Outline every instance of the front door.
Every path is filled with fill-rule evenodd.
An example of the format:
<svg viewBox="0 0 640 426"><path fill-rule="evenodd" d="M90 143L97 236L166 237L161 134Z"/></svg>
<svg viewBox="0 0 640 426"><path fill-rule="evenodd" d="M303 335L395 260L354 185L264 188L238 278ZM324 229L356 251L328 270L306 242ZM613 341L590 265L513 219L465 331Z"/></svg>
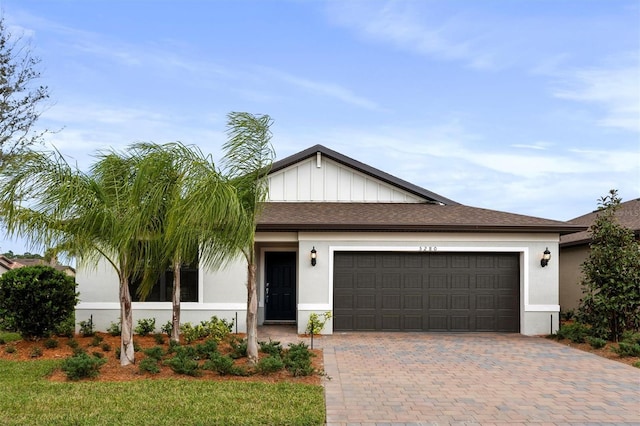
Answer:
<svg viewBox="0 0 640 426"><path fill-rule="evenodd" d="M296 252L281 252L265 252L265 269L266 273L265 292L265 320L270 321L295 321L296 317Z"/></svg>

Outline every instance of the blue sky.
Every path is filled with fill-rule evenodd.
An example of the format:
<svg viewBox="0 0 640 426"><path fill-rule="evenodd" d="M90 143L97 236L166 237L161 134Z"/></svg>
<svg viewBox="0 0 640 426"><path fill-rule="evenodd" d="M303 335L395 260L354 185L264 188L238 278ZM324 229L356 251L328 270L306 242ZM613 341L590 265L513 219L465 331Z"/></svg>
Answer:
<svg viewBox="0 0 640 426"><path fill-rule="evenodd" d="M105 148L120 149L135 141L167 142L176 140L197 145L218 159L225 136L226 113L234 110L269 114L273 119L273 144L279 159L318 143L463 204L565 221L593 210L599 197L616 187L624 200L640 197L640 2L622 0L346 1L236 1L0 0L6 24L12 33L30 38L33 52L41 58L42 82L51 90L51 100L38 125L58 131L46 140L82 167L90 165L92 153ZM19 241L0 240L0 251L25 249Z"/></svg>

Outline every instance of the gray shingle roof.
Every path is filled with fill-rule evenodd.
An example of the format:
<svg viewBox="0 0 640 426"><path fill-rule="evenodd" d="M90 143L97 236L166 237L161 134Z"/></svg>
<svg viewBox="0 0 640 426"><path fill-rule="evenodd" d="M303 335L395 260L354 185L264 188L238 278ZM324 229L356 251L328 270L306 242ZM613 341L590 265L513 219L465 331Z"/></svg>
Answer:
<svg viewBox="0 0 640 426"><path fill-rule="evenodd" d="M621 203L616 213L617 221L623 226L627 227L635 232L636 238L640 238L640 198ZM560 243L561 247L565 247L590 243L590 232L588 229L595 221L600 211L596 211L580 216L567 222L572 224L581 225L588 228L584 231L562 236Z"/></svg>
<svg viewBox="0 0 640 426"><path fill-rule="evenodd" d="M257 226L257 231L293 231L306 230L331 231L426 231L529 232L541 233L546 232L565 234L585 230L582 225L528 216L460 205L443 205L427 203L359 203L331 202L269 202L264 204Z"/></svg>

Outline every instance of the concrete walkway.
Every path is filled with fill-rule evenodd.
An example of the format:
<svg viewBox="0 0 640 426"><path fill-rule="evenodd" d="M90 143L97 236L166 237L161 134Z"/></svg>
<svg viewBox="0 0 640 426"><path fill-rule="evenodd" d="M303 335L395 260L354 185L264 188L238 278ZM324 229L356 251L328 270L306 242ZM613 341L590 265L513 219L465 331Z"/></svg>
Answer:
<svg viewBox="0 0 640 426"><path fill-rule="evenodd" d="M496 424L640 424L640 369L583 352L540 337L529 337L513 334L356 333L322 336L314 341L315 347L323 349L326 374L332 379L324 382L328 425L385 424L393 425ZM294 331L288 339L281 334L279 338L286 341L310 340L297 338Z"/></svg>

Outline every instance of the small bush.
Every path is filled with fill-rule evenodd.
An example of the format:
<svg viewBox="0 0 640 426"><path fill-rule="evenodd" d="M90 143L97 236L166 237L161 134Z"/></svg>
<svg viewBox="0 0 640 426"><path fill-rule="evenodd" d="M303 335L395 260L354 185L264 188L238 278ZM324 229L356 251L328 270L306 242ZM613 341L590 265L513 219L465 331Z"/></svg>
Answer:
<svg viewBox="0 0 640 426"><path fill-rule="evenodd" d="M246 339L239 339L234 336L229 342L230 348L231 346L231 351L230 356L235 359L241 358L247 356L247 349L248 343Z"/></svg>
<svg viewBox="0 0 640 426"><path fill-rule="evenodd" d="M199 376L202 374L199 368L199 363L190 357L177 355L174 357L164 361L164 364L169 366L174 372L178 374L182 374L192 376Z"/></svg>
<svg viewBox="0 0 640 426"><path fill-rule="evenodd" d="M201 338L205 337L205 328L201 325L194 326L189 322L180 325L180 332L185 342L185 343L189 344Z"/></svg>
<svg viewBox="0 0 640 426"><path fill-rule="evenodd" d="M100 358L104 358L104 354L103 352L96 351L92 352L92 354L94 357Z"/></svg>
<svg viewBox="0 0 640 426"><path fill-rule="evenodd" d="M71 338L67 341L66 345L73 349L80 347L78 341L72 338Z"/></svg>
<svg viewBox="0 0 640 426"><path fill-rule="evenodd" d="M90 344L90 346L96 347L100 346L100 345L104 339L103 338L102 336L95 334L97 335L94 335Z"/></svg>
<svg viewBox="0 0 640 426"><path fill-rule="evenodd" d="M218 347L218 343L215 339L211 338L212 339L208 339L203 343L197 344L195 347L197 354L202 358L209 359L211 356L211 354L217 352Z"/></svg>
<svg viewBox="0 0 640 426"><path fill-rule="evenodd" d="M284 361L286 369L294 376L307 376L313 374L314 370L311 362L312 352L309 351L308 346L303 342L296 344L289 344L289 349L285 352Z"/></svg>
<svg viewBox="0 0 640 426"><path fill-rule="evenodd" d="M116 322L111 322L109 327L107 328L107 332L112 336L120 336L121 334L121 327L120 322L114 323Z"/></svg>
<svg viewBox="0 0 640 426"><path fill-rule="evenodd" d="M115 359L119 360L121 356L121 347L118 346L115 351Z"/></svg>
<svg viewBox="0 0 640 426"><path fill-rule="evenodd" d="M161 332L165 333L168 337L171 337L172 331L173 330L172 321L168 321L168 322L164 324L161 328Z"/></svg>
<svg viewBox="0 0 640 426"><path fill-rule="evenodd" d="M106 362L106 360L102 358L92 357L85 353L80 353L64 360L61 367L63 372L64 372L69 380L78 380L84 378L90 378L97 377L100 369Z"/></svg>
<svg viewBox="0 0 640 426"><path fill-rule="evenodd" d="M612 347L612 350L616 353L621 357L640 357L640 344L634 343L623 342L619 342L618 347Z"/></svg>
<svg viewBox="0 0 640 426"><path fill-rule="evenodd" d="M598 337L587 336L586 338L587 344L588 342L592 348L598 349L602 348L606 346L607 342L606 340Z"/></svg>
<svg viewBox="0 0 640 426"><path fill-rule="evenodd" d="M72 353L73 355L86 354L86 350L83 348L78 346L72 349Z"/></svg>
<svg viewBox="0 0 640 426"><path fill-rule="evenodd" d="M271 356L276 356L281 357L283 349L279 341L272 341L270 338L269 342L259 342L260 351Z"/></svg>
<svg viewBox="0 0 640 426"><path fill-rule="evenodd" d="M22 339L22 337L19 333L13 332L0 332L0 341L4 342L0 344L4 344L13 342L18 341Z"/></svg>
<svg viewBox="0 0 640 426"><path fill-rule="evenodd" d="M9 354L11 354L17 352L16 346L12 344L8 344L5 348L5 352Z"/></svg>
<svg viewBox="0 0 640 426"><path fill-rule="evenodd" d="M268 357L261 358L257 364L256 369L259 373L264 375L276 372L281 370L285 368L285 364L280 356L266 356Z"/></svg>
<svg viewBox="0 0 640 426"><path fill-rule="evenodd" d="M557 334L558 338L561 339L565 338L575 343L584 343L585 339L589 334L589 328L585 325L578 322L574 322L574 323L566 325L561 326Z"/></svg>
<svg viewBox="0 0 640 426"><path fill-rule="evenodd" d="M230 334L233 329L234 322L233 320L229 321L225 319L220 319L216 316L212 316L210 320L201 322L201 325L204 327L206 336L204 337L210 337L214 339L218 342L222 341L225 338Z"/></svg>
<svg viewBox="0 0 640 426"><path fill-rule="evenodd" d="M38 346L33 346L30 352L30 357L35 358L41 357L43 354L42 348Z"/></svg>
<svg viewBox="0 0 640 426"><path fill-rule="evenodd" d="M635 344L640 344L640 332L637 332L630 330L623 332L621 336L621 341L628 343Z"/></svg>
<svg viewBox="0 0 640 426"><path fill-rule="evenodd" d="M54 334L61 337L73 337L75 330L75 317L73 313L69 317L59 323L55 327Z"/></svg>
<svg viewBox="0 0 640 426"><path fill-rule="evenodd" d="M155 341L158 345L161 345L165 343L165 339L164 335L159 333L155 333L153 336Z"/></svg>
<svg viewBox="0 0 640 426"><path fill-rule="evenodd" d="M568 309L570 310L560 312L560 316L561 320L565 321L569 321L574 319L575 315L575 310L571 309Z"/></svg>
<svg viewBox="0 0 640 426"><path fill-rule="evenodd" d="M56 330L56 326L73 315L78 296L74 279L62 272L48 266L38 265L36 266L19 268L8 271L0 276L0 310L7 316L11 318L12 324L24 337L47 337Z"/></svg>
<svg viewBox="0 0 640 426"><path fill-rule="evenodd" d="M103 352L106 352L111 351L111 345L105 342L106 343L102 343L101 348Z"/></svg>
<svg viewBox="0 0 640 426"><path fill-rule="evenodd" d="M162 347L160 346L156 346L151 348L143 350L143 353L149 358L151 358L157 361L157 360L161 360L162 358L166 353Z"/></svg>
<svg viewBox="0 0 640 426"><path fill-rule="evenodd" d="M320 315L316 313L311 313L308 322L306 330L306 334L320 334L326 323L332 316L331 312L327 311Z"/></svg>
<svg viewBox="0 0 640 426"><path fill-rule="evenodd" d="M139 371L142 373L148 373L157 374L160 372L160 368L158 364L158 360L154 358L148 357L150 358L145 358L139 362Z"/></svg>
<svg viewBox="0 0 640 426"><path fill-rule="evenodd" d="M95 333L93 322L91 317L89 320L84 321L80 321L79 323L80 331L79 329L80 334L84 337L90 337L94 335Z"/></svg>
<svg viewBox="0 0 640 426"><path fill-rule="evenodd" d="M220 376L229 375L244 376L248 374L246 370L241 367L235 365L233 358L227 355L222 355L217 352L212 354L211 358L204 363L203 368L209 370L216 371Z"/></svg>
<svg viewBox="0 0 640 426"><path fill-rule="evenodd" d="M49 349L53 349L58 347L59 345L59 341L53 338L49 338L45 340L44 343L45 348Z"/></svg>
<svg viewBox="0 0 640 426"><path fill-rule="evenodd" d="M632 365L633 367L640 368L640 361L636 361L638 362L634 362Z"/></svg>
<svg viewBox="0 0 640 426"><path fill-rule="evenodd" d="M156 318L148 318L146 319L140 319L137 321L137 325L134 330L135 333L141 336L147 336L155 331Z"/></svg>

